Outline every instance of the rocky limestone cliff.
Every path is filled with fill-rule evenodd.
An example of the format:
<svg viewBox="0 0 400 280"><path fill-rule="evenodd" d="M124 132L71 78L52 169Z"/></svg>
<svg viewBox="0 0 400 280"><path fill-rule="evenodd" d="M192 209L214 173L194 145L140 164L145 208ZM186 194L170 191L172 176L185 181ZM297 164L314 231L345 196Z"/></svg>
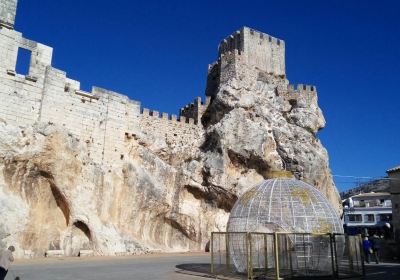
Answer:
<svg viewBox="0 0 400 280"><path fill-rule="evenodd" d="M49 250L64 250L66 255L77 256L82 249L91 249L101 255L138 253L153 249L180 251L201 249L205 242L209 230L224 230L228 210L214 207L214 202L200 199L186 189L190 182L190 166L195 163L182 163L182 166L173 166L161 159L152 151L141 144L127 146L129 157L113 170L106 170L101 166L93 163L87 155L86 145L70 135L62 128L47 124L38 124L28 128L16 127L0 122L0 211L2 215L2 229L4 240L10 244L16 244L18 256L32 253L39 257Z"/></svg>
<svg viewBox="0 0 400 280"><path fill-rule="evenodd" d="M163 138L140 127L132 134L125 134L120 159L109 165L94 160L91 154L93 148L82 137L78 137L61 123L37 120L31 125L13 123L7 120L0 120L0 211L2 218L0 225L0 246L15 245L17 257L42 256L49 250L62 250L66 256L77 256L81 250L88 249L99 255L134 254L156 249L169 251L204 250L209 240L211 231L224 231L229 213L238 196L270 175L270 171L286 169L292 171L296 177L313 185L324 193L339 211L340 201L329 170L327 153L317 137L317 133L326 123L317 102L316 87L301 86L296 89L290 86L281 63L276 71L258 63L250 63L251 53L242 54L250 48L236 44L235 48L220 54L219 60L210 67L206 93L212 100L201 114L198 125L192 132L192 141L174 141ZM243 41L252 34L248 29L242 29L238 39ZM282 48L283 42L273 48ZM278 44L275 38L271 43Z"/></svg>
<svg viewBox="0 0 400 280"><path fill-rule="evenodd" d="M285 77L272 74L242 63L240 56L235 55L225 60L225 66L222 62L220 67L235 68L234 71L223 71L212 102L203 116L202 122L205 127L205 141L200 148L205 154L204 168L209 177L207 181L213 185L220 186L229 190L238 195L268 176L268 171L285 169L290 170L296 177L309 183L324 193L337 209L340 209L339 197L329 169L327 152L315 134L325 126L325 120L317 102L317 95L315 89L303 92L304 85L300 85L296 91L291 87Z"/></svg>

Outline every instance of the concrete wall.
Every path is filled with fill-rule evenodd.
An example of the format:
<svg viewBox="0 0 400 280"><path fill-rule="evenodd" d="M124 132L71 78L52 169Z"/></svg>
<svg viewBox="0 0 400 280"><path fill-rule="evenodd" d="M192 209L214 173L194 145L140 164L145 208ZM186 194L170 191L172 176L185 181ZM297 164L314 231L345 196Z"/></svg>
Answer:
<svg viewBox="0 0 400 280"><path fill-rule="evenodd" d="M9 28L13 28L15 20L17 5L17 0L0 0L0 24Z"/></svg>

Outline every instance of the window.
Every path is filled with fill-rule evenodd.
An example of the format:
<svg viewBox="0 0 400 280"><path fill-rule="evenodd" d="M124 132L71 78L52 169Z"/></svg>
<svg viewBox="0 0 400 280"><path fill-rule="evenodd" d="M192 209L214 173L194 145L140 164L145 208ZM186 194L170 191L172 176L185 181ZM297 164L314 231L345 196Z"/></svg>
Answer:
<svg viewBox="0 0 400 280"><path fill-rule="evenodd" d="M364 221L367 223L375 222L375 219L374 214L367 214L365 215L364 216Z"/></svg>
<svg viewBox="0 0 400 280"><path fill-rule="evenodd" d="M392 214L379 214L378 219L379 217L379 221L386 222L390 222L392 219Z"/></svg>
<svg viewBox="0 0 400 280"><path fill-rule="evenodd" d="M18 48L18 54L17 58L16 69L15 69L18 74L27 75L29 74L30 61L31 55L31 51L23 48Z"/></svg>
<svg viewBox="0 0 400 280"><path fill-rule="evenodd" d="M376 200L369 200L367 201L366 202L366 207L375 207L379 205L378 201Z"/></svg>
<svg viewBox="0 0 400 280"><path fill-rule="evenodd" d="M350 214L346 217L348 217L348 221L351 222L362 222L362 215L360 214Z"/></svg>

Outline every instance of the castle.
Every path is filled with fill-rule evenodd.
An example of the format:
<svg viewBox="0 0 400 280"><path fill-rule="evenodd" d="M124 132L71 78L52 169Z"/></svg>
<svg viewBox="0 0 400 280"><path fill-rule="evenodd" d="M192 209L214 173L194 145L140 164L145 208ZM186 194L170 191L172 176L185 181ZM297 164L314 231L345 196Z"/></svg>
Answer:
<svg viewBox="0 0 400 280"><path fill-rule="evenodd" d="M0 0L0 100L0 118L11 124L22 126L29 126L36 122L53 123L64 127L76 137L88 144L91 158L96 162L110 165L124 156L121 151L126 137L131 137L141 131L165 139L167 143L180 144L197 142L202 133L201 117L210 103L224 77L230 75L240 63L256 67L266 72L285 79L285 45L284 41L245 27L231 35L220 43L218 61L209 66L205 102L198 98L181 109L178 117L140 107L140 102L130 99L124 95L98 87L93 87L91 92L81 91L79 81L68 78L66 72L52 67L52 47L24 38L20 32L13 30L18 0ZM25 49L31 53L29 71L25 76L15 72L19 49ZM315 87L299 85L295 91L290 85L288 91L291 99L296 99L296 92L303 94L316 94Z"/></svg>
<svg viewBox="0 0 400 280"><path fill-rule="evenodd" d="M103 255L123 254L153 248L165 250L199 250L208 243L211 231L224 230L229 212L237 197L249 187L268 177L268 171L285 167L295 173L297 178L306 181L320 190L339 208L340 202L330 172L327 153L316 134L326 123L317 101L317 89L311 85L290 85L285 72L285 41L244 26L219 43L217 60L209 65L204 101L199 97L179 110L179 115L171 115L140 107L140 103L116 92L97 87L88 92L80 89L80 82L67 77L67 73L52 66L53 48L25 38L14 27L18 0L0 0L0 171L0 212L5 213L7 223L0 223L0 232L10 233L8 242L16 244L20 256L27 255L25 249L38 256L51 249L64 250L65 255L77 255L81 249L92 249ZM30 55L29 68L26 73L17 73L17 62L24 52Z"/></svg>

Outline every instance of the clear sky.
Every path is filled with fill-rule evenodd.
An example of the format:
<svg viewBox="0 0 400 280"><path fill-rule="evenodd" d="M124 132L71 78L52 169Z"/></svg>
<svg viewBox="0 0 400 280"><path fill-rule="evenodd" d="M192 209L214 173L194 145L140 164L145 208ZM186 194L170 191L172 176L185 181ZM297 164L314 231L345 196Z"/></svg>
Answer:
<svg viewBox="0 0 400 280"><path fill-rule="evenodd" d="M286 40L286 64L287 76L292 84L303 83L317 85L320 106L327 121L327 127L318 134L328 151L333 174L378 177L385 176L385 170L400 163L400 1L215 1L160 1L98 0L94 1L74 0L20 0L15 28L28 38L54 47L53 66L67 72L67 76L81 81L83 89L89 90L93 85L116 91L142 102L143 107L170 113L177 113L180 107L190 102L197 96L204 97L207 65L215 60L219 41L244 25ZM351 186L358 180L335 177L337 185L340 191Z"/></svg>

